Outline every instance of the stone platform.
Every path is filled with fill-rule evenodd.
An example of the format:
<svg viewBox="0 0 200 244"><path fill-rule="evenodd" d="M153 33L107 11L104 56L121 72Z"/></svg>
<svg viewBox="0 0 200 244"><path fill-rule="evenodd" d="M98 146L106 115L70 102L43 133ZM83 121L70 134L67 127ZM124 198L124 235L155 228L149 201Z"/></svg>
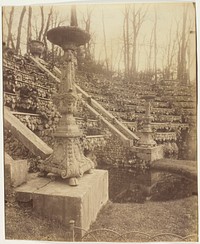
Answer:
<svg viewBox="0 0 200 244"><path fill-rule="evenodd" d="M69 186L66 182L66 180L57 179L52 181L50 178L39 178L39 177L32 179L25 184L17 188L16 189L16 200L22 202L33 201L33 209L36 213L40 215L48 218L57 220L63 224L63 225L68 226L70 220L74 220L76 226L80 227L86 230L90 228L91 223L95 221L96 218L99 211L102 207L107 202L108 198L108 172L105 170L94 170L94 174L86 174L81 178L79 180L79 185L75 187ZM83 231L77 234L83 235Z"/></svg>

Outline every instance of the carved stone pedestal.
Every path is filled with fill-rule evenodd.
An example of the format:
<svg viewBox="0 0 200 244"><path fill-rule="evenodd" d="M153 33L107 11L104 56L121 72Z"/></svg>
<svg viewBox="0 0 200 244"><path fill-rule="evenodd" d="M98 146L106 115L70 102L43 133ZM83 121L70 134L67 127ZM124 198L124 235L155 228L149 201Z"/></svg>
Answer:
<svg viewBox="0 0 200 244"><path fill-rule="evenodd" d="M152 133L151 122L153 118L151 115L151 105L150 101L155 97L152 95L148 95L143 97L146 101L146 110L145 114L144 123L143 129L141 137L139 141L139 145L142 147L152 147L157 145L157 144L154 140L152 136Z"/></svg>
<svg viewBox="0 0 200 244"><path fill-rule="evenodd" d="M94 167L94 163L88 158L83 155L83 151L81 147L80 140L82 135L75 120L74 115L76 110L77 100L78 99L75 86L75 81L76 51L77 47L86 43L89 39L89 34L74 26L69 26L67 27L58 27L50 30L47 34L47 39L53 43L63 48L64 54L62 58L61 77L61 82L58 94L55 96L54 101L58 108L58 109L62 116L59 122L59 124L54 135L55 142L53 150L53 154L40 165L40 169L41 171L40 176L45 176L49 173L59 174L64 179L69 178L69 184L73 186L79 185L77 178L83 176L84 172L91 173Z"/></svg>

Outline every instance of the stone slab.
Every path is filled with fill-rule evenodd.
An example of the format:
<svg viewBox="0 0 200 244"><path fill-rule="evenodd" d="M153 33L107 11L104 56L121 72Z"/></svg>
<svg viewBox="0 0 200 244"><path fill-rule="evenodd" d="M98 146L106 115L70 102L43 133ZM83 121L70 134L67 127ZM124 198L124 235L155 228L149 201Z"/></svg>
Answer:
<svg viewBox="0 0 200 244"><path fill-rule="evenodd" d="M63 225L68 226L70 220L74 220L76 226L80 227L86 230L90 229L90 226L95 220L99 211L102 207L108 200L108 172L105 170L94 170L94 174L86 174L81 178L79 180L79 186L73 187L68 185L66 180L58 180L53 181L47 178L37 178L28 182L26 185L16 188L16 192L17 200L20 201L26 200L28 199L33 200L33 210L40 215L46 217L50 219L55 219L61 222ZM84 232L80 230L78 234L82 235Z"/></svg>

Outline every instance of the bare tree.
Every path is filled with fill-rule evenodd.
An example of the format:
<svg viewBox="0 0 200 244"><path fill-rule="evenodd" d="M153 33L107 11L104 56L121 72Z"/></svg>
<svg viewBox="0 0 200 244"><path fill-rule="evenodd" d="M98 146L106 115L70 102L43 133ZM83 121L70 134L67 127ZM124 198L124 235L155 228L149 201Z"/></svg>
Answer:
<svg viewBox="0 0 200 244"><path fill-rule="evenodd" d="M62 18L62 20L59 16L59 12L52 8L52 11L51 24L50 23L51 28L54 28L59 26L63 24L66 20L66 18ZM59 47L54 45L55 44L51 43L51 50L52 56L52 60L53 64L55 60L55 57L59 55Z"/></svg>
<svg viewBox="0 0 200 244"><path fill-rule="evenodd" d="M43 34L43 39L42 39L44 43L45 48L44 55L44 59L48 58L47 57L48 48L46 34L47 36L47 32L49 28L52 15L53 11L53 7L51 7L49 12L48 15L45 28Z"/></svg>
<svg viewBox="0 0 200 244"><path fill-rule="evenodd" d="M21 35L22 26L23 20L26 10L26 6L24 6L21 13L19 22L18 29L17 34L18 32L17 36L16 49L16 53L19 53L20 49Z"/></svg>
<svg viewBox="0 0 200 244"><path fill-rule="evenodd" d="M113 49L112 38L111 41L110 46L111 44L110 49L110 71L113 71Z"/></svg>
<svg viewBox="0 0 200 244"><path fill-rule="evenodd" d="M178 58L177 76L177 78L181 81L185 83L187 81L186 64L187 45L186 32L187 19L188 13L188 9L186 5L185 5L183 10L182 23L182 27L181 38L179 43Z"/></svg>
<svg viewBox="0 0 200 244"><path fill-rule="evenodd" d="M42 40L42 36L44 28L44 7L42 6L40 7L41 15L41 27L39 33L38 40L42 41L40 40Z"/></svg>
<svg viewBox="0 0 200 244"><path fill-rule="evenodd" d="M127 49L126 34L126 27L125 29L126 23L126 11L124 16L123 31L123 40L124 46L123 44L124 48L123 49L124 53L123 51L124 55L124 62L125 74L126 76L128 72L127 71Z"/></svg>
<svg viewBox="0 0 200 244"><path fill-rule="evenodd" d="M126 31L126 41L125 39L126 45L126 53L127 51L126 56L127 60L126 61L127 67L126 67L128 79L130 76L130 48L129 33L129 6L126 6L125 9L125 15Z"/></svg>
<svg viewBox="0 0 200 244"><path fill-rule="evenodd" d="M139 33L140 30L145 19L146 14L147 12L147 8L143 11L141 7L136 9L136 5L134 3L132 7L132 9L130 5L126 5L125 8L123 15L124 13L123 33L124 53L125 77L126 76L129 80L130 78L135 79L135 78L137 71L137 66L138 68L137 62L139 59L139 57L137 57L137 44Z"/></svg>
<svg viewBox="0 0 200 244"><path fill-rule="evenodd" d="M130 66L131 62L130 57L130 24L129 26L130 18L130 5L125 5L124 13L123 14L124 16L123 31L124 54L124 58L125 76L129 79L130 77Z"/></svg>
<svg viewBox="0 0 200 244"><path fill-rule="evenodd" d="M90 35L91 33L91 18L94 8L92 8L88 6L87 5L86 15L83 14L82 20L85 26L85 31L89 33ZM89 42L85 44L84 48L85 50L85 54L86 58L91 58L91 48L92 36L91 34L91 38Z"/></svg>
<svg viewBox="0 0 200 244"><path fill-rule="evenodd" d="M14 50L15 48L14 42L13 40L12 29L13 19L14 11L14 7L12 7L10 13L9 18L9 22L8 20L5 13L4 8L3 9L3 16L6 22L8 29L7 44L7 46L8 48L11 42L11 46Z"/></svg>
<svg viewBox="0 0 200 244"><path fill-rule="evenodd" d="M167 56L165 72L165 78L168 79L170 78L171 68L172 68L173 60L175 56L176 42L177 42L176 37L173 41L172 38L172 24L173 24L172 22L170 28L169 33L168 42L166 50L167 52Z"/></svg>
<svg viewBox="0 0 200 244"><path fill-rule="evenodd" d="M154 23L154 66L155 78L155 82L157 82L157 10L155 6L154 10L154 14L155 18Z"/></svg>
<svg viewBox="0 0 200 244"><path fill-rule="evenodd" d="M31 24L32 20L32 8L33 7L29 6L28 11L28 17L27 32L27 54L29 51L29 44L32 38L32 22Z"/></svg>
<svg viewBox="0 0 200 244"><path fill-rule="evenodd" d="M152 69L152 64L151 66L152 59L152 55L153 41L153 35L154 29L152 28L150 39L149 46L149 51L147 61L148 62L147 69L149 73Z"/></svg>
<svg viewBox="0 0 200 244"><path fill-rule="evenodd" d="M136 10L135 5L136 4L133 4L132 11L132 21L131 19L132 24L133 34L132 53L131 71L131 74L134 80L134 78L137 72L136 58L137 46L137 41L139 33L140 30L143 23L144 22L147 11L147 7L146 10L142 11L142 8L140 8Z"/></svg>
<svg viewBox="0 0 200 244"><path fill-rule="evenodd" d="M105 28L104 18L104 14L102 10L102 18L103 30L104 44L105 58L106 68L108 72L109 69L108 57L107 50L106 35Z"/></svg>

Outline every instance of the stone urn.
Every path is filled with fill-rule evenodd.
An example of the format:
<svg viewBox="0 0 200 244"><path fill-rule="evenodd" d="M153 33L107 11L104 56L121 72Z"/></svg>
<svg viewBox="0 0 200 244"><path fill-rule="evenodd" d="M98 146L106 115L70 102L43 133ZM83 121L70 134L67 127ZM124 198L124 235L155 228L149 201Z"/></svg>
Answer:
<svg viewBox="0 0 200 244"><path fill-rule="evenodd" d="M29 45L30 51L31 54L35 57L40 57L41 55L44 51L45 47L44 48L44 43L40 41L36 40L31 40Z"/></svg>

